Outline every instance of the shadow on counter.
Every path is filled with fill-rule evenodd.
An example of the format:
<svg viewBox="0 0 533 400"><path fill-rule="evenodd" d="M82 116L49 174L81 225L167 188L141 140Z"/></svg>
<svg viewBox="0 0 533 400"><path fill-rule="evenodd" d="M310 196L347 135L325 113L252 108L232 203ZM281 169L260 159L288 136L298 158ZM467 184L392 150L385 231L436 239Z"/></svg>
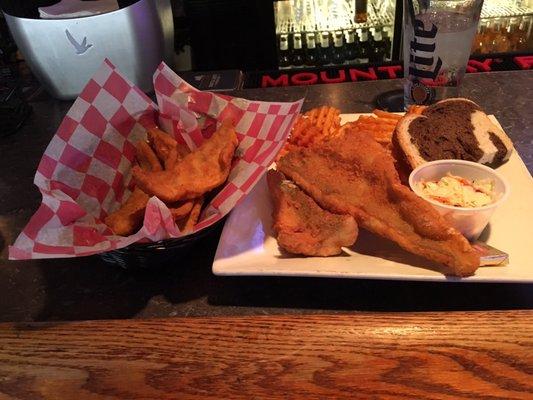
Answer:
<svg viewBox="0 0 533 400"><path fill-rule="evenodd" d="M104 319L123 319L151 317L161 317L185 314L191 303L207 296L209 286L212 282L211 266L214 253L210 250L216 246L220 232L215 233L194 244L184 256L170 265L154 265L153 268L141 270L127 270L114 265L109 265L98 256L79 258L7 262L0 271L0 292L9 294L0 299L0 321L62 321Z"/></svg>
<svg viewBox="0 0 533 400"><path fill-rule="evenodd" d="M217 277L216 291L209 296L209 304L216 305L269 308L271 313L283 312L288 309L337 311L416 311L492 310L505 309L533 309L533 284L474 283L385 281L379 280L366 280L326 278L248 277Z"/></svg>

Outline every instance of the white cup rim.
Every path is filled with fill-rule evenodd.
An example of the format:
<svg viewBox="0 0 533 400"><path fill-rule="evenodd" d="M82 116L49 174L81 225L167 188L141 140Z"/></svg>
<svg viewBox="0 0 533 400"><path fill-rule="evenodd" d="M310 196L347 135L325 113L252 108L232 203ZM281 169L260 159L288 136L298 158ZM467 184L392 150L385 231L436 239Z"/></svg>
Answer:
<svg viewBox="0 0 533 400"><path fill-rule="evenodd" d="M413 192L425 200L434 205L448 210L465 211L482 211L496 208L504 202L508 198L510 191L510 187L506 179L494 169L479 163L464 160L454 159L447 159L443 160L439 160L427 162L414 169L409 176L409 186ZM488 178L493 177L500 180L504 189L502 194L498 200L493 203L479 207L460 207L447 205L426 197L421 194L414 181L414 176L423 169L436 165L447 165L453 166L454 165L463 165L478 169L488 173Z"/></svg>

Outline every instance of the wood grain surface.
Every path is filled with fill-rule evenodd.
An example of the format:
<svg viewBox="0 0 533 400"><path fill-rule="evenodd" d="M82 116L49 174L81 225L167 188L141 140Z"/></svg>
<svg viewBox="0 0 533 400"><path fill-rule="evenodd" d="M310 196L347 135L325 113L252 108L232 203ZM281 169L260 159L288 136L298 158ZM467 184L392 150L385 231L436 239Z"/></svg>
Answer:
<svg viewBox="0 0 533 400"><path fill-rule="evenodd" d="M146 320L94 321L72 323L0 324L0 399L344 399L533 399L533 311L504 311L497 312L413 313L361 313L349 315L286 316L160 319Z"/></svg>

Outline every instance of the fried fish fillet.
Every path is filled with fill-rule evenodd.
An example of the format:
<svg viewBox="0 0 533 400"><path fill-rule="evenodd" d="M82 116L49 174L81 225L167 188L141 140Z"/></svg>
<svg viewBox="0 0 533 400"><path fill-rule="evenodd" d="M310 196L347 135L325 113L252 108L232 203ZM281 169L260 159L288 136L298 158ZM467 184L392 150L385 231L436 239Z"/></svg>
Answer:
<svg viewBox="0 0 533 400"><path fill-rule="evenodd" d="M343 246L350 246L355 242L358 232L357 224L352 216L346 215L339 215L323 210L312 198L307 195L292 182L286 179L282 173L270 169L267 174L267 180L274 207L273 212L273 227L280 247L291 253L312 256L328 256L340 254Z"/></svg>
<svg viewBox="0 0 533 400"><path fill-rule="evenodd" d="M432 206L401 184L390 155L371 137L347 131L343 137L330 142L319 148L299 149L282 157L277 164L277 169L289 177L315 200L322 207L335 213L348 214L354 216L359 226L395 242L408 251L443 264L442 272L448 275L467 276L473 274L480 264L479 256L461 234L447 223Z"/></svg>
<svg viewBox="0 0 533 400"><path fill-rule="evenodd" d="M166 202L175 202L197 198L225 182L228 177L234 152L238 144L238 140L233 126L228 122L224 122L218 130L195 151L188 154L168 170L153 172L145 171L138 167L133 167L133 176L138 187L150 195L154 195Z"/></svg>

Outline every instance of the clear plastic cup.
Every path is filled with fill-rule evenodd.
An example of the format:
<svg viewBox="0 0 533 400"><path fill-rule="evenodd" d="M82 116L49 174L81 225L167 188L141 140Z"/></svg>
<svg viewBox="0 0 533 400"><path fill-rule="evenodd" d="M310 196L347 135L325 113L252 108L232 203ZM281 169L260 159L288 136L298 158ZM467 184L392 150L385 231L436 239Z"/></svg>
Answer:
<svg viewBox="0 0 533 400"><path fill-rule="evenodd" d="M495 210L506 200L509 195L510 189L508 184L504 178L493 169L478 163L461 160L438 160L423 164L412 171L409 177L409 185L414 192L432 205L449 223L466 237L469 241L475 241L480 235L485 228ZM437 181L449 173L465 178L469 180L490 179L494 182L495 201L488 205L481 207L457 207L443 204L435 200L425 197L422 193L419 186L420 182L433 181Z"/></svg>
<svg viewBox="0 0 533 400"><path fill-rule="evenodd" d="M480 16L483 0L404 0L403 48L404 70L404 101L406 111L411 104L429 104L445 98L458 97L460 84L465 74L468 61Z"/></svg>

